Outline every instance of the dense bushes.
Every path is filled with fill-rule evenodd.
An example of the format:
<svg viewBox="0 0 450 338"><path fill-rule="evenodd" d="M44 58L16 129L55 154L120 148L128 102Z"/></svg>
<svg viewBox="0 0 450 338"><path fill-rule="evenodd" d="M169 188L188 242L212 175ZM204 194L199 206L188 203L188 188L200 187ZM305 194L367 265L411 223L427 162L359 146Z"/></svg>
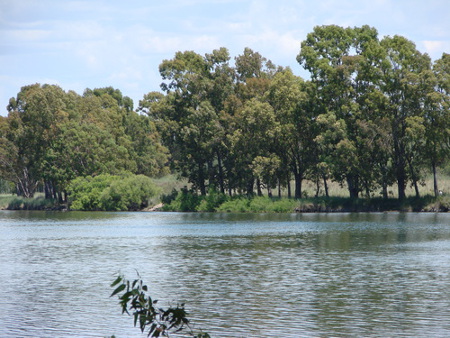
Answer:
<svg viewBox="0 0 450 338"><path fill-rule="evenodd" d="M80 177L72 181L68 189L69 195L69 204L71 209L76 210L95 210L114 211L137 210L144 208L148 205L149 199L157 194L158 190L151 179L143 175L133 175L117 176L106 174L93 177L89 176L85 177Z"/></svg>
<svg viewBox="0 0 450 338"><path fill-rule="evenodd" d="M169 198L166 197L164 211L223 212L256 213L282 213L305 212L360 212L411 211L418 212L423 211L442 212L446 212L450 210L450 196L441 196L437 198L429 195L421 197L409 197L402 201L395 198L359 198L333 197L319 197L299 199L279 198L272 198L264 196L256 196L252 197L240 196L231 197L221 194L214 190L204 197L194 192L185 188L179 192L173 191Z"/></svg>
<svg viewBox="0 0 450 338"><path fill-rule="evenodd" d="M162 198L163 203L166 203L164 207L164 211L183 211L181 212L197 211L210 212L217 211L218 207L227 201L228 197L225 195L216 191L215 189L210 189L208 195L198 195L195 191L189 190L185 187L179 192L173 190L171 194L163 197Z"/></svg>

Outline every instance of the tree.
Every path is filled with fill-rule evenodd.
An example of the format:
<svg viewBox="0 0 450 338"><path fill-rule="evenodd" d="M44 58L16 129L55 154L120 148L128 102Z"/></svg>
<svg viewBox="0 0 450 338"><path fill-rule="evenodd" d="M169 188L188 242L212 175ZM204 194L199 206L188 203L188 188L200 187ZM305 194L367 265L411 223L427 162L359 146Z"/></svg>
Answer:
<svg viewBox="0 0 450 338"><path fill-rule="evenodd" d="M433 183L434 193L437 198L439 194L437 175L437 166L442 165L450 152L450 118L449 114L450 106L450 54L444 53L441 58L435 61L433 65L432 74L426 73L423 80L431 88L428 90L424 106L425 110L424 122L426 130L426 149L423 149L428 160L431 164L433 175Z"/></svg>
<svg viewBox="0 0 450 338"><path fill-rule="evenodd" d="M8 107L8 131L6 135L8 145L11 149L4 158L8 158L8 165L3 167L16 184L18 194L27 197L33 197L40 182L44 180L50 183L47 173L49 169L48 155L49 149L51 149L62 124L68 119L69 114L66 94L59 86L35 84L23 87L16 98L12 98Z"/></svg>
<svg viewBox="0 0 450 338"><path fill-rule="evenodd" d="M270 83L269 89L267 92L267 100L272 106L275 112L276 118L280 125L280 131L276 152L283 162L283 167L289 169L283 173L289 183L291 171L294 175L295 183L295 198L302 198L302 181L305 179L307 170L311 168L315 160L316 153L314 123L315 117L315 113L311 105L308 104L310 97L307 92L307 87L310 83L304 83L300 77L295 76L289 68L288 68L276 74Z"/></svg>
<svg viewBox="0 0 450 338"><path fill-rule="evenodd" d="M233 133L229 135L233 154L236 160L235 165L236 176L241 180L239 187L245 187L247 195L252 195L255 178L252 168L252 164L257 157L274 158L275 152L275 143L277 138L280 134L280 127L277 121L272 107L267 103L254 99L247 102L242 110L236 116L236 128ZM262 194L259 180L257 180L257 188L258 196Z"/></svg>
<svg viewBox="0 0 450 338"><path fill-rule="evenodd" d="M224 103L233 90L233 72L228 63L230 58L225 47L203 56L190 51L184 52L177 52L173 60L164 60L159 67L163 82L160 87L166 92L166 96L161 96L155 93L149 95L143 104L149 106L140 108L146 110L160 132L166 145L170 149L172 156L172 167L178 169L181 173L185 177L199 189L202 195L206 194L208 185L220 186L221 193L225 188L223 162L226 156L226 149L221 142L223 133L223 129L220 123L219 115L224 108Z"/></svg>
<svg viewBox="0 0 450 338"><path fill-rule="evenodd" d="M412 125L418 126L422 121L424 100L426 95L420 82L423 73L428 71L432 65L428 55L420 53L412 42L400 36L386 37L380 42L386 53L380 66L382 74L379 84L381 90L387 98L386 109L387 117L390 121L393 144L392 156L398 189L398 196L400 200L405 199L405 190L408 179L412 179L416 186L417 192L417 171L413 171L412 159L421 155L417 151L417 143L422 141L421 136L410 129ZM410 169L408 176L408 165Z"/></svg>
<svg viewBox="0 0 450 338"><path fill-rule="evenodd" d="M302 42L301 51L297 58L298 62L306 69L310 71L316 94L322 102L327 114L331 114L344 123L340 124L346 129L341 132L342 139L337 141L335 150L327 156L336 170L332 171L335 180L340 182L347 181L349 192L351 197L358 197L361 190L361 181L368 181L360 161L360 155L366 152L358 126L366 117L361 109L361 105L366 100L367 80L359 75L364 52L371 42L377 41L377 31L373 28L366 26L359 28L343 28L335 25L315 27L313 32L308 34L307 39Z"/></svg>

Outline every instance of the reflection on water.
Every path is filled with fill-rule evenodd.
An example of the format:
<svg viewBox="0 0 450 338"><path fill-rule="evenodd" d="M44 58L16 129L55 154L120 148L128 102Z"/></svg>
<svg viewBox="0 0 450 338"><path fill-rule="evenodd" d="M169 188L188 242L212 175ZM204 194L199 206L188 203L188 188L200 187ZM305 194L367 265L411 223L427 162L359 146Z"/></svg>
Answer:
<svg viewBox="0 0 450 338"><path fill-rule="evenodd" d="M108 298L111 292L109 285L119 269L132 279L137 269L151 288L151 294L163 303L185 301L193 321L216 337L400 336L409 337L450 336L450 214L409 214L391 213L369 214L325 214L283 215L144 213L78 213L0 212L0 274L4 296L0 300L0 336L25 337L104 337L114 334L118 337L143 337L137 328L132 328L132 319L121 315L117 300Z"/></svg>

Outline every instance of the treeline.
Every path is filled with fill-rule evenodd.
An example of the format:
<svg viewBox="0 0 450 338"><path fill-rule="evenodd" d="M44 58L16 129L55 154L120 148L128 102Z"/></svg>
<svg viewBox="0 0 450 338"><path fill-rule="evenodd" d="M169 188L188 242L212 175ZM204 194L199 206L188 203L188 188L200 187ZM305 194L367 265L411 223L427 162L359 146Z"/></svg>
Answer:
<svg viewBox="0 0 450 338"><path fill-rule="evenodd" d="M388 198L388 186L397 185L399 199L404 199L406 186L411 183L418 195L424 173L432 171L434 175L434 192L438 194L437 168L447 162L450 149L450 53L433 62L429 56L418 51L414 43L401 36L379 38L376 29L368 26L347 28L332 25L315 27L302 43L297 60L312 76L306 81L292 73L290 69L275 65L258 53L248 48L232 60L227 49L222 48L203 55L191 51L177 52L173 59L163 61L158 68L162 78L161 91L145 94L134 113L132 101L113 88L86 90L82 96L50 85L24 87L8 106L9 116L1 120L0 164L3 177L15 183L20 194L31 196L41 182L47 195L62 195L70 181L77 177L104 173L115 174L124 171L152 176L164 173L167 166L189 180L193 189L204 195L211 190L230 195L262 195L264 188L269 196L285 188L290 197L302 198L302 184L305 179L313 181L328 194L328 182L332 180L348 187L350 197L381 195Z"/></svg>
<svg viewBox="0 0 450 338"><path fill-rule="evenodd" d="M412 42L401 36L378 38L376 29L366 26L359 28L344 28L336 26L321 26L314 29L302 43L297 60L312 76L307 82L294 75L290 69L276 66L256 52L246 48L232 63L225 47L203 56L190 51L177 53L173 59L163 61L159 69L164 82L161 86L165 93L149 93L140 103L139 110L147 114L155 124L172 156L172 164L204 195L210 185L225 194L262 194L262 187L266 188L270 197L274 188L287 187L288 195L292 195L290 184L291 178L295 181L294 194L296 198L302 198L302 181L307 178L322 186L328 195L327 183L330 179L348 186L350 197L367 196L380 192L387 199L389 186L397 184L399 198L404 199L407 184L412 183L418 196L423 169L432 169L434 176L434 191L438 193L436 170L448 157L450 142L449 92L450 88L450 54L445 54L433 63L427 54L420 53Z"/></svg>

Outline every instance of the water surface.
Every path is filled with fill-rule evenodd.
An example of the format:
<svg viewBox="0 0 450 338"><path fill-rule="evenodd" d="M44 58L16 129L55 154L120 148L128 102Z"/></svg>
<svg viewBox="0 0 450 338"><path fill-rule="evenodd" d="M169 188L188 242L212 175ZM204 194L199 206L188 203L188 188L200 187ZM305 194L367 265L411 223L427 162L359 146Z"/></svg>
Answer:
<svg viewBox="0 0 450 338"><path fill-rule="evenodd" d="M24 212L0 211L0 273L3 294L0 300L0 337L105 337L114 334L118 337L144 337L127 316L121 315L117 300L109 297L112 291L109 285L119 270L132 280L138 271L150 288L150 293L164 305L185 300L192 321L215 337L357 337L364 336L445 337L450 335L450 214L414 214L390 213L368 214L300 214L287 215L243 214Z"/></svg>

